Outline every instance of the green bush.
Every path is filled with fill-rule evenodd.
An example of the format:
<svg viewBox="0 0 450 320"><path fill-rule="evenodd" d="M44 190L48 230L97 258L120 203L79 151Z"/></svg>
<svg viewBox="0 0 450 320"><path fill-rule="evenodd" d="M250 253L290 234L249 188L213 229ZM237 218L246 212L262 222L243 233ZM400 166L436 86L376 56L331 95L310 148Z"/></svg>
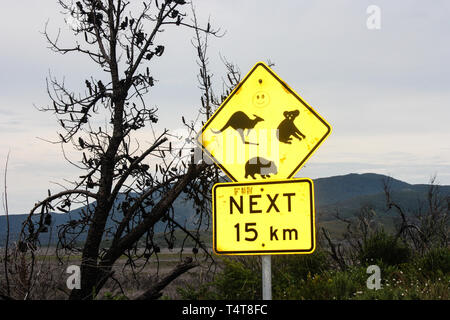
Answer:
<svg viewBox="0 0 450 320"><path fill-rule="evenodd" d="M262 295L261 278L261 265L259 256L248 256L244 257L235 257L223 259L223 270L217 274L212 282L199 286L187 285L183 288L178 288L178 292L183 299L219 299L223 300L232 299L261 299ZM298 290L301 281L312 277L318 275L331 268L326 252L318 250L310 255L279 255L272 256L272 287L274 299L296 299L299 295Z"/></svg>
<svg viewBox="0 0 450 320"><path fill-rule="evenodd" d="M299 296L299 289L301 286L301 282L321 274L332 268L328 255L326 252L317 249L314 253L306 255L288 255L272 256L272 277L273 297L276 299L297 299Z"/></svg>
<svg viewBox="0 0 450 320"><path fill-rule="evenodd" d="M261 289L261 267L257 260L260 257L240 257L242 258L224 259L225 267L222 273L217 276L214 282L214 286L220 299L226 300L229 299L233 299L258 300L262 298Z"/></svg>
<svg viewBox="0 0 450 320"><path fill-rule="evenodd" d="M361 268L352 268L344 272L342 271L335 271L331 270L314 276L308 276L307 279L301 281L298 285L296 296L292 297L292 299L317 300L332 300L351 299L355 293L361 290L365 287L365 269Z"/></svg>
<svg viewBox="0 0 450 320"><path fill-rule="evenodd" d="M103 300L128 300L128 299L125 295L119 294L114 295L112 292L105 292L103 296Z"/></svg>
<svg viewBox="0 0 450 320"><path fill-rule="evenodd" d="M443 248L434 248L427 252L420 258L418 259L417 266L422 273L431 275L442 274L450 274L450 248Z"/></svg>
<svg viewBox="0 0 450 320"><path fill-rule="evenodd" d="M367 265L351 266L344 271L336 271L330 262L326 252L318 250L310 255L300 255L272 256L272 291L273 299L284 300L288 299L299 300L372 299L394 300L401 299L449 299L450 267L450 248L440 248L431 250L422 256L412 256L412 252L404 245L395 241L394 237L381 233L370 238L364 244L360 258L367 263L380 265L381 271L381 290L372 290L367 288L366 282L369 275L366 271ZM223 268L215 277L213 281L202 285L190 285L178 290L183 299L261 299L261 265L259 256L248 257L223 258ZM397 258L393 256L397 252Z"/></svg>
<svg viewBox="0 0 450 320"><path fill-rule="evenodd" d="M329 260L328 254L324 251L316 250L314 253L306 255L286 255L276 256L272 258L274 266L273 267L278 273L287 274L291 276L296 279L306 279L308 275L314 275L323 273L323 272L331 269L332 267Z"/></svg>
<svg viewBox="0 0 450 320"><path fill-rule="evenodd" d="M199 300L208 299L213 300L235 300L239 299L246 300L258 300L262 298L261 290L261 267L257 257L234 257L232 258L225 258L222 260L224 265L222 271L217 274L212 282L201 285L188 285L183 288L178 288L177 291L180 295L182 299Z"/></svg>
<svg viewBox="0 0 450 320"><path fill-rule="evenodd" d="M362 265L374 264L387 265L398 265L410 261L411 255L411 251L408 246L397 239L393 236L388 234L383 231L378 231L363 242L362 247L358 255L358 259Z"/></svg>
<svg viewBox="0 0 450 320"><path fill-rule="evenodd" d="M209 283L205 284L199 284L193 285L195 284L184 283L186 284L182 287L177 287L176 291L179 295L181 299L186 300L213 300L218 299L217 295L213 294L211 290L210 285Z"/></svg>

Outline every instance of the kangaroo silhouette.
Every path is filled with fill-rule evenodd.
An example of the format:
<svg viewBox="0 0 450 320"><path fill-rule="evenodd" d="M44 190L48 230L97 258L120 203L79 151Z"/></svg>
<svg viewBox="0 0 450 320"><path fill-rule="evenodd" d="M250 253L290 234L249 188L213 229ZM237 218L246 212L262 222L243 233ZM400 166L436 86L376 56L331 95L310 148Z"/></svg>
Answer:
<svg viewBox="0 0 450 320"><path fill-rule="evenodd" d="M241 111L236 111L238 112L233 113L227 122L223 127L223 128L217 131L211 129L212 133L218 134L230 127L236 130L240 135L244 144L253 144L258 145L257 143L253 143L245 141L244 134L244 130L248 129L247 130L247 137L250 130L253 129L258 122L265 121L260 116L254 115L255 119L250 119L245 113Z"/></svg>

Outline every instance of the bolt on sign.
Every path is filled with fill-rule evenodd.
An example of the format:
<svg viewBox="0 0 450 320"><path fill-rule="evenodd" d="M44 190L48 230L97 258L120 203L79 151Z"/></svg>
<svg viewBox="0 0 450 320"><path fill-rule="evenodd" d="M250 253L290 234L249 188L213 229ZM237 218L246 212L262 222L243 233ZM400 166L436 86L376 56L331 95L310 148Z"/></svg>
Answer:
<svg viewBox="0 0 450 320"><path fill-rule="evenodd" d="M259 62L250 71L243 80L231 93L204 126L201 133L197 137L197 141L203 150L227 175L231 180L236 182L249 181L256 179L284 179L293 177L331 132L331 126L307 103L263 62Z"/></svg>
<svg viewBox="0 0 450 320"><path fill-rule="evenodd" d="M213 249L216 254L243 255L266 254L303 254L312 253L315 248L315 229L314 190L312 180L305 178L300 179L273 180L238 183L219 183L213 186Z"/></svg>

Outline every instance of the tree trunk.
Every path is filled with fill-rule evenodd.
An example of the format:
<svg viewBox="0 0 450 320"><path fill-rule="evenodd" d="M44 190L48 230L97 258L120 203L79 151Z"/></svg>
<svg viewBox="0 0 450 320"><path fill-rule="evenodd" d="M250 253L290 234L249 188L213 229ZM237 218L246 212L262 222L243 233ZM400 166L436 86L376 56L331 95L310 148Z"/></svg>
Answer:
<svg viewBox="0 0 450 320"><path fill-rule="evenodd" d="M102 273L98 268L99 249L103 236L108 216L115 199L109 199L111 194L115 163L115 156L123 138L123 116L124 100L116 101L114 111L115 111L113 123L114 123L113 135L107 150L101 160L101 174L99 182L99 189L97 195L97 201L93 216L92 226L89 229L82 255L81 274L81 289L75 289L71 291L70 299L82 300L94 298L99 289L97 283L101 280L100 277ZM119 93L122 89L119 85L115 91Z"/></svg>

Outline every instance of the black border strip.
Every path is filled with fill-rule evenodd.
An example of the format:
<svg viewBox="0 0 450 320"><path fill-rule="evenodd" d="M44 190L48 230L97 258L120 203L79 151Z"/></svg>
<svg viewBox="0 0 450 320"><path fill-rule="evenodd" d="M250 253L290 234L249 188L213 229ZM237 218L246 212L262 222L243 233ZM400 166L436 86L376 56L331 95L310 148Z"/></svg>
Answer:
<svg viewBox="0 0 450 320"><path fill-rule="evenodd" d="M233 300L149 300L28 300L0 301L1 312L27 316L36 316L36 314L45 314L46 319L61 319L60 315L55 311L58 307L69 311L63 317L71 319L86 319L87 313L92 318L130 319L130 309L135 313L149 314L150 309L153 315L161 311L166 319L258 319L290 319L301 311L306 317L310 312L315 317L328 319L341 317L352 319L361 318L365 310L369 311L371 316L382 319L386 318L386 309L391 317L402 319L412 318L424 310L432 310L436 313L448 312L448 300L263 300L238 300L235 296ZM185 308L216 307L214 317L206 314L185 314ZM247 310L253 306L253 313L233 312L237 306L241 310ZM255 310L256 305L261 307ZM363 309L363 313L358 311Z"/></svg>
<svg viewBox="0 0 450 320"><path fill-rule="evenodd" d="M312 253L315 249L316 245L315 240L315 226L314 222L315 218L314 195L314 188L312 179L302 178L300 179L278 180L269 181L243 182L219 183L214 185L212 190L213 196L213 249L216 254L221 255L234 255L243 254L247 255L252 254L266 254L275 253L279 254L288 253ZM307 249L276 250L267 250L237 251L217 251L217 220L216 215L217 211L216 206L216 189L222 187L233 187L255 185L273 184L290 183L301 183L306 181L309 185L310 193L310 211L311 233L311 248Z"/></svg>
<svg viewBox="0 0 450 320"><path fill-rule="evenodd" d="M290 178L294 176L306 162L315 151L329 135L331 132L331 126L311 107L298 95L281 79L268 67L262 62L258 62L249 72L244 79L238 85L222 104L214 113L208 120L196 137L195 142L201 147L202 151L206 153L221 170L233 181L238 182L238 180L207 150L203 145L198 142L198 138L209 125L212 121L223 109L232 97L240 90L242 86L258 67L261 66L267 71L288 91L295 97L312 113L327 127L327 132L319 141L310 151L306 156L287 178Z"/></svg>

